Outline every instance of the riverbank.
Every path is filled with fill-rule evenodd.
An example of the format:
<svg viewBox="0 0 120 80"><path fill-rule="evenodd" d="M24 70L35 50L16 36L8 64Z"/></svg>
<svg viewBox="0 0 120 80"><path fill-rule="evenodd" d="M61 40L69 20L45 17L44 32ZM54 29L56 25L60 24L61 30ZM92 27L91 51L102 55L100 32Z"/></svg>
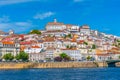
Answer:
<svg viewBox="0 0 120 80"><path fill-rule="evenodd" d="M90 68L103 67L107 67L107 63L103 62L52 62L38 63L27 62L25 63L0 63L0 69L17 69L32 68Z"/></svg>

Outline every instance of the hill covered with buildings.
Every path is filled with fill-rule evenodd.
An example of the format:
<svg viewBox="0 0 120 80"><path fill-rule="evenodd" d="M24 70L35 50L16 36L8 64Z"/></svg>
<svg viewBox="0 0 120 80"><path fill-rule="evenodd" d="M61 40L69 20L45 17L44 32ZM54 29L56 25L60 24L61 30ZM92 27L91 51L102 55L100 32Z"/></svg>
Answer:
<svg viewBox="0 0 120 80"><path fill-rule="evenodd" d="M96 30L91 30L89 26L88 25L84 25L80 26L70 24L66 24L58 22L56 21L58 20L54 19L54 22L48 22L45 27L45 30L33 30L28 34L15 34L14 31L11 30L7 33L0 31L0 56L3 61L3 55L10 53L14 56L15 56L21 52L22 51L23 51L29 55L29 60L32 61L47 61L47 60L51 61L55 60L55 58L60 56L61 53L63 53L69 56L71 60L78 61L91 60L95 60L100 61L112 59L119 59L120 57L120 41L119 37L112 35L108 35L104 33L102 33Z"/></svg>

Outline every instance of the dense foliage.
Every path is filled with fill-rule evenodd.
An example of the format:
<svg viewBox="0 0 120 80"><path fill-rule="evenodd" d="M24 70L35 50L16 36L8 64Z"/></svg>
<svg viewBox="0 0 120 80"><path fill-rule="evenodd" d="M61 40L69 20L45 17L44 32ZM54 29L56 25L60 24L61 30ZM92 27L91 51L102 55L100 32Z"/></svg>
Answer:
<svg viewBox="0 0 120 80"><path fill-rule="evenodd" d="M29 57L28 54L23 51L20 52L20 53L16 55L16 59L18 60L27 61Z"/></svg>
<svg viewBox="0 0 120 80"><path fill-rule="evenodd" d="M55 61L60 61L58 62L63 61L70 61L72 59L65 53L61 53L59 56L54 58Z"/></svg>
<svg viewBox="0 0 120 80"><path fill-rule="evenodd" d="M86 45L88 45L88 43L86 42L83 43Z"/></svg>
<svg viewBox="0 0 120 80"><path fill-rule="evenodd" d="M86 59L89 60L91 60L93 58L89 56L88 55Z"/></svg>
<svg viewBox="0 0 120 80"><path fill-rule="evenodd" d="M70 34L68 34L67 37L72 38L72 35Z"/></svg>
<svg viewBox="0 0 120 80"><path fill-rule="evenodd" d="M67 34L69 35L64 35L64 38L72 38L72 34Z"/></svg>
<svg viewBox="0 0 120 80"><path fill-rule="evenodd" d="M9 61L7 60L11 61L15 58L14 57L11 53L8 53L4 55L3 58L4 59L7 61Z"/></svg>
<svg viewBox="0 0 120 80"><path fill-rule="evenodd" d="M96 49L96 45L94 43L92 46L92 49Z"/></svg>
<svg viewBox="0 0 120 80"><path fill-rule="evenodd" d="M62 59L62 61L69 61L70 59L70 57L65 53L61 53L60 56Z"/></svg>
<svg viewBox="0 0 120 80"><path fill-rule="evenodd" d="M54 60L55 61L61 62L62 60L62 58L60 57L55 57Z"/></svg>
<svg viewBox="0 0 120 80"><path fill-rule="evenodd" d="M41 36L41 32L38 30L33 30L29 33L32 34L40 34Z"/></svg>
<svg viewBox="0 0 120 80"><path fill-rule="evenodd" d="M65 53L61 53L60 56L62 59L63 59L69 56Z"/></svg>

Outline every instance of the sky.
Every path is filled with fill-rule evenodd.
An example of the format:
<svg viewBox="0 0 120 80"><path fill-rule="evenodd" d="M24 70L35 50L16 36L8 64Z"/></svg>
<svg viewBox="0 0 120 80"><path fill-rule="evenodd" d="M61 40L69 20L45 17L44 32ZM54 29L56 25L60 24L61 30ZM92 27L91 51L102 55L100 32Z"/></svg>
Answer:
<svg viewBox="0 0 120 80"><path fill-rule="evenodd" d="M45 29L45 25L49 22L53 22L53 18L54 20L56 18L58 22L62 22L65 24L69 24L78 25L80 26L85 24L89 25L91 29L106 33L115 35L120 36L120 4L120 0L0 0L0 30L7 32L10 30L14 30L16 34L17 33L21 33L20 34L24 33L28 33L30 31L34 29L44 30Z"/></svg>

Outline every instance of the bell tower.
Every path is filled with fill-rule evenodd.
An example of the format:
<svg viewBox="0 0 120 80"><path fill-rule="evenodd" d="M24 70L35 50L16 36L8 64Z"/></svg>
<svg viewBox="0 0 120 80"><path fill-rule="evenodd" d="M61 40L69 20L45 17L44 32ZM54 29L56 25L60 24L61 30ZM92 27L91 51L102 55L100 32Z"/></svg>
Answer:
<svg viewBox="0 0 120 80"><path fill-rule="evenodd" d="M14 33L14 31L13 30L9 30L9 35L15 34Z"/></svg>

